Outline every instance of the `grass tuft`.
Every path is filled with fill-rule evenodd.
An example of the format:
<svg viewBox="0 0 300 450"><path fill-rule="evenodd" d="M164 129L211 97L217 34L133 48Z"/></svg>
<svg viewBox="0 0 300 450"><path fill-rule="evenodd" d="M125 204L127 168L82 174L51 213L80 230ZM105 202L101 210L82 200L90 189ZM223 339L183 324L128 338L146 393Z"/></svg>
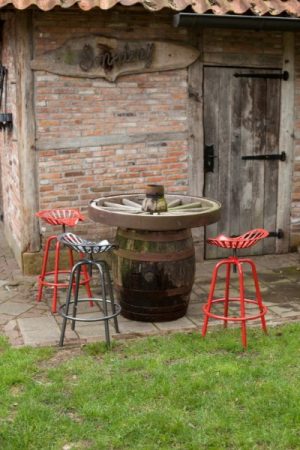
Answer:
<svg viewBox="0 0 300 450"><path fill-rule="evenodd" d="M116 341L112 341L110 347L105 343L107 342L99 342L87 344L83 345L82 348L83 352L88 355L93 356L101 355L111 351L118 348L118 344Z"/></svg>

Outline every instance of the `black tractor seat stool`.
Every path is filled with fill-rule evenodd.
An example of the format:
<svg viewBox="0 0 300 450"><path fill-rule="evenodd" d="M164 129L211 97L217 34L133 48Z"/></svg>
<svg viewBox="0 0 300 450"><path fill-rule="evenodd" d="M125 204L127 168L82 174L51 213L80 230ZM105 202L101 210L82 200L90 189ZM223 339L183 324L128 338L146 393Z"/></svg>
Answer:
<svg viewBox="0 0 300 450"><path fill-rule="evenodd" d="M67 321L72 320L71 330L75 330L75 325L76 321L87 322L91 322L104 321L106 344L110 346L109 320L113 318L115 331L119 334L119 329L117 317L121 311L121 306L115 303L109 267L106 261L102 260L94 260L93 257L101 253L108 252L118 247L117 245L109 243L108 241L94 242L86 240L72 233L64 233L58 236L58 240L63 244L79 253L83 253L89 256L76 262L71 270L67 294L66 303L59 307L59 314L63 317L63 321L60 339L59 346L63 346ZM87 267L91 277L93 268L98 270L100 283L102 291L102 298L98 297L86 298L79 298L80 278L82 266ZM99 306L102 312L102 316L89 318L77 316L78 303L91 302L91 301ZM73 305L73 309L72 314L69 313L70 305ZM73 291L74 300L71 301ZM107 310L109 305L111 311Z"/></svg>

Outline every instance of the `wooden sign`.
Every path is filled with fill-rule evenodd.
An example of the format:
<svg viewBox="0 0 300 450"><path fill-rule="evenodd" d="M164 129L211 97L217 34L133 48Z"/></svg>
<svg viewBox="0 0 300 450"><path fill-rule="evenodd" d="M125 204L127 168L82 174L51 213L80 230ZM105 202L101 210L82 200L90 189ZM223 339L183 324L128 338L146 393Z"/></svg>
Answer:
<svg viewBox="0 0 300 450"><path fill-rule="evenodd" d="M40 70L62 75L74 77L96 78L101 77L105 78L109 81L114 81L120 76L130 74L178 69L186 67L195 61L198 57L200 53L198 49L178 43L169 41L125 41L99 36L92 35L66 41L61 47L53 51L48 52L31 61L31 68L34 70Z"/></svg>

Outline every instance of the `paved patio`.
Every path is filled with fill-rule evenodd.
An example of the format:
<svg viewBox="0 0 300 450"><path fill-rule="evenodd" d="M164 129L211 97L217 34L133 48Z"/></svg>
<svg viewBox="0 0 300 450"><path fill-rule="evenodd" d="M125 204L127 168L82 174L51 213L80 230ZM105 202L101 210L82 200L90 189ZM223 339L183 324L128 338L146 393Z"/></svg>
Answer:
<svg viewBox="0 0 300 450"><path fill-rule="evenodd" d="M12 345L17 346L29 345L34 346L57 345L60 336L61 318L58 314L53 315L50 309L52 292L49 288L45 293L45 298L41 303L36 302L37 285L35 277L23 277L5 241L0 226L0 334L6 335ZM269 311L266 317L269 326L287 322L300 321L300 256L297 252L283 255L257 257L253 258L257 266L263 299ZM186 316L175 321L156 323L148 323L131 321L119 316L120 334L116 334L111 325L111 333L113 338L122 339L150 335L156 335L179 331L187 331L200 330L202 322L202 304L206 302L214 260L197 264L196 277L187 314ZM65 345L79 345L89 342L104 340L104 330L103 321L93 323L77 323L75 333L67 326ZM235 276L232 281L231 295L237 295L237 280ZM246 282L249 298L253 293L252 284ZM60 302L65 303L65 291L60 293ZM254 326L260 323L256 321L248 323ZM88 316L98 313L87 311ZM224 295L220 288L220 296Z"/></svg>

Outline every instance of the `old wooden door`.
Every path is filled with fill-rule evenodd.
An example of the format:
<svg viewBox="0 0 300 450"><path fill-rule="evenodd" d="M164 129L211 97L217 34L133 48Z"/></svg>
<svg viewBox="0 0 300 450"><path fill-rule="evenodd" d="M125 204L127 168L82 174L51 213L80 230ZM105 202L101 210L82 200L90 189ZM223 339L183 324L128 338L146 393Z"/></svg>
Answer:
<svg viewBox="0 0 300 450"><path fill-rule="evenodd" d="M277 70L271 70L212 67L204 67L204 134L205 172L205 196L219 200L223 204L222 217L219 222L206 228L206 238L223 233L229 235L239 235L253 228L264 228L270 231L276 231L278 179L278 166L286 162L276 159L249 159L255 157L262 158L266 155L280 154L282 150L278 146L279 140L280 104L281 78L271 77L281 73ZM268 238L246 252L249 254L270 254L276 251L275 238ZM206 246L206 258L219 257L229 253L211 246Z"/></svg>

